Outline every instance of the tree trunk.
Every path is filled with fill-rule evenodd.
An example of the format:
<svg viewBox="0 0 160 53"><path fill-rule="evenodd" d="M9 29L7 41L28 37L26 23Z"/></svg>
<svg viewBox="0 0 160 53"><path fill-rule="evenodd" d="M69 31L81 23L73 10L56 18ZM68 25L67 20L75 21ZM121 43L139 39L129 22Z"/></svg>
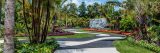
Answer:
<svg viewBox="0 0 160 53"><path fill-rule="evenodd" d="M67 15L65 15L65 27L68 27L67 22Z"/></svg>
<svg viewBox="0 0 160 53"><path fill-rule="evenodd" d="M1 27L1 19L2 9L1 11L2 7L2 0L0 2L0 29ZM0 35L1 35L1 34L0 33Z"/></svg>
<svg viewBox="0 0 160 53"><path fill-rule="evenodd" d="M14 38L13 40L14 32L14 12L15 10L14 5L14 1L16 0L6 0L5 9L5 29L4 42L4 49L3 53L14 53Z"/></svg>

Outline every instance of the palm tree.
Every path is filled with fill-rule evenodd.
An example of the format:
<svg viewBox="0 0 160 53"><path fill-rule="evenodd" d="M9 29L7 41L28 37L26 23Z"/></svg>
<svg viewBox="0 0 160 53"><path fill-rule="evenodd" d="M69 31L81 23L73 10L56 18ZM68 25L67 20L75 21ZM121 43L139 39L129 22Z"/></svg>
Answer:
<svg viewBox="0 0 160 53"><path fill-rule="evenodd" d="M61 5L62 0L31 0L32 2L27 1L29 0L21 0L21 1L23 4L23 16L24 14L23 18L24 16L25 25L27 29L29 37L30 42L33 43L37 44L38 43L44 43L46 39L48 32L49 26L50 28L50 24L53 18L54 22L55 21L53 17L52 19L52 17L58 16L60 11L59 10L59 5ZM54 16L51 16L52 15Z"/></svg>
<svg viewBox="0 0 160 53"><path fill-rule="evenodd" d="M13 40L14 32L14 10L15 12L14 4L15 0L6 0L5 9L5 29L4 42L4 48L3 52L6 53L14 53L14 38Z"/></svg>

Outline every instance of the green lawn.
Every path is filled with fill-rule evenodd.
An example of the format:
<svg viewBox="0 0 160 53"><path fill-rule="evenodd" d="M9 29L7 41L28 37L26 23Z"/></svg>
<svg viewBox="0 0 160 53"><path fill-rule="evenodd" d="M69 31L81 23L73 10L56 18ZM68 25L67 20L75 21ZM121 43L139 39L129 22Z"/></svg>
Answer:
<svg viewBox="0 0 160 53"><path fill-rule="evenodd" d="M94 37L96 36L92 34L82 33L80 34L69 35L63 36L50 36L46 37L49 39L52 38L85 38Z"/></svg>
<svg viewBox="0 0 160 53"><path fill-rule="evenodd" d="M48 36L47 39L58 38L87 38L94 37L96 36L92 34L82 33L80 34L69 35L61 36ZM27 39L29 37L17 37L15 38L22 39Z"/></svg>
<svg viewBox="0 0 160 53"><path fill-rule="evenodd" d="M144 48L131 43L126 40L117 40L119 41L115 41L114 44L114 45L120 53L156 53L154 52Z"/></svg>

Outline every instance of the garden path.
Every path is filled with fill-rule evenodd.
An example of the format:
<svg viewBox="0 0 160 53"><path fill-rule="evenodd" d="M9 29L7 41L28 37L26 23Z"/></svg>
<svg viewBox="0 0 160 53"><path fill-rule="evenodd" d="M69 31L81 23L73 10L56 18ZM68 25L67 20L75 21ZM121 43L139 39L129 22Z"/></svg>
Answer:
<svg viewBox="0 0 160 53"><path fill-rule="evenodd" d="M121 36L116 34L106 34L100 33L86 32L81 31L83 32L79 32L79 30L77 29L66 29L66 31L68 31L76 33L85 33L92 34L96 34L96 36L91 38L81 38L77 39L75 38L71 38L57 39L59 44L60 44L60 48L54 53L119 53L113 45L113 42L114 40L123 39L125 38L125 36Z"/></svg>

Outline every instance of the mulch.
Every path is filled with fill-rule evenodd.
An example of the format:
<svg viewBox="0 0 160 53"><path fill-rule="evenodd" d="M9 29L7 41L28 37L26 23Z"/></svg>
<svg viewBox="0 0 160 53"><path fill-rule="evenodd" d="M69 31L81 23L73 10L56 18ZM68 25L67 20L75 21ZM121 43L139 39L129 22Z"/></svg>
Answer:
<svg viewBox="0 0 160 53"><path fill-rule="evenodd" d="M111 33L119 34L126 35L128 36L133 34L134 33L121 31L115 30L109 30L101 29L89 28L83 28L83 30L90 31L102 32Z"/></svg>

